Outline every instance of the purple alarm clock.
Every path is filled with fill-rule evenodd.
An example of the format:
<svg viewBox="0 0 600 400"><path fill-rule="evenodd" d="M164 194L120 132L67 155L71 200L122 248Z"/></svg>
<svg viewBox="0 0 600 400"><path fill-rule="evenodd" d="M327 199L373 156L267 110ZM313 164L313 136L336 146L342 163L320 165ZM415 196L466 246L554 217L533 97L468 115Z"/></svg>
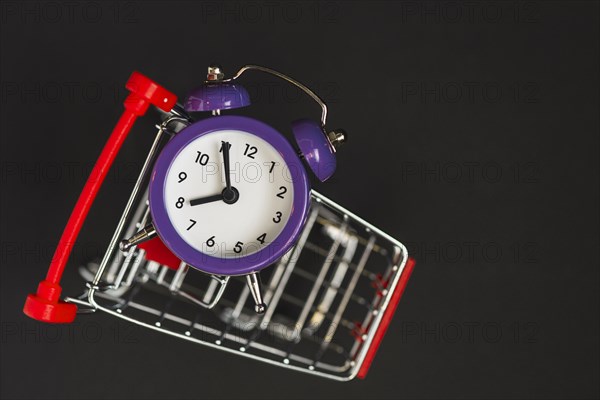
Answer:
<svg viewBox="0 0 600 400"><path fill-rule="evenodd" d="M163 242L177 257L190 266L206 273L222 276L247 275L251 286L258 286L257 272L279 260L297 241L305 224L310 206L310 183L301 158L322 182L335 172L335 147L345 140L345 132L338 130L327 134L324 129L327 110L320 98L302 84L278 72L260 66L248 66L231 79L225 81L218 67L209 68L208 80L189 94L184 105L186 112L211 112L211 116L191 124L175 135L161 152L154 166L149 187L149 204L154 229ZM238 83L232 84L244 71L252 69L260 70L284 79L306 92L323 107L321 124L308 119L292 122L292 130L299 149L294 148L281 133L265 123L248 117L236 116L221 116L219 111L247 106L251 103L247 91ZM258 300L257 311L264 311L264 305Z"/></svg>
<svg viewBox="0 0 600 400"><path fill-rule="evenodd" d="M164 243L182 260L194 268L216 275L238 275L256 272L278 260L294 243L305 222L310 202L309 181L300 159L288 141L277 131L263 122L240 116L216 116L194 123L177 134L165 147L158 158L151 178L149 200L154 226Z"/></svg>

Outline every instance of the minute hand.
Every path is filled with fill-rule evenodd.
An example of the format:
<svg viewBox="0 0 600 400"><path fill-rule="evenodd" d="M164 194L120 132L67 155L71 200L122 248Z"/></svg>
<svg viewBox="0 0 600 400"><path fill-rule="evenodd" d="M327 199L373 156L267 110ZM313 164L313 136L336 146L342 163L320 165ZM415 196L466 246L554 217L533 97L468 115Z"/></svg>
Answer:
<svg viewBox="0 0 600 400"><path fill-rule="evenodd" d="M222 141L223 156L224 162L225 175L226 185L226 189L228 192L231 191L230 168L230 164L229 149L231 145L228 142Z"/></svg>

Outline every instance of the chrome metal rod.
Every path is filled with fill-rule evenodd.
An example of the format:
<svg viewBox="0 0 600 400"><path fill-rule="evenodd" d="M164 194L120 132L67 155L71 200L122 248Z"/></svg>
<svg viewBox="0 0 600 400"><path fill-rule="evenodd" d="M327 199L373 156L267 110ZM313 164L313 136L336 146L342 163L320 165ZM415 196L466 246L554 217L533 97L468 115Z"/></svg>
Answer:
<svg viewBox="0 0 600 400"><path fill-rule="evenodd" d="M328 110L326 103L314 92L309 88L300 82L278 71L265 67L257 65L245 65L240 68L232 78L224 80L222 81L225 82L232 81L240 77L244 72L252 70L258 71L272 75L286 81L300 89L312 98L322 109L321 122L323 128L326 124Z"/></svg>
<svg viewBox="0 0 600 400"><path fill-rule="evenodd" d="M318 330L338 293L342 291L341 285L349 268L349 263L351 262L355 252L356 251L357 241L355 237L350 235L344 235L343 242L345 249L342 258L339 262L331 280L327 286L325 291L321 296L321 298L315 312L308 323L308 325L305 329L311 334Z"/></svg>
<svg viewBox="0 0 600 400"><path fill-rule="evenodd" d="M132 247L142 243L155 237L157 233L154 226L151 222L143 228L128 239L124 239L119 243L119 247L121 251L125 252Z"/></svg>
<svg viewBox="0 0 600 400"><path fill-rule="evenodd" d="M284 273L271 301L271 306L269 307L264 315L260 324L260 329L266 329L271 319L288 281L304 246L307 240L311 230L315 222L319 212L319 207L317 204L313 204L313 209L311 213L299 240L290 257Z"/></svg>
<svg viewBox="0 0 600 400"><path fill-rule="evenodd" d="M323 264L304 306L295 324L295 328L299 331L295 339L296 344L301 338L301 333L307 318L308 314L313 306L317 295L328 272L341 242L343 235L346 231L347 227L347 222L345 221L340 229L341 233L335 239L330 249L329 255Z"/></svg>
<svg viewBox="0 0 600 400"><path fill-rule="evenodd" d="M365 266L375 243L375 236L371 236L371 237L362 255L357 268L354 272L346 290L346 292L343 296L331 322L328 328L316 359L318 361L329 345L331 343L343 314L350 300L352 294L360 276L362 270Z"/></svg>

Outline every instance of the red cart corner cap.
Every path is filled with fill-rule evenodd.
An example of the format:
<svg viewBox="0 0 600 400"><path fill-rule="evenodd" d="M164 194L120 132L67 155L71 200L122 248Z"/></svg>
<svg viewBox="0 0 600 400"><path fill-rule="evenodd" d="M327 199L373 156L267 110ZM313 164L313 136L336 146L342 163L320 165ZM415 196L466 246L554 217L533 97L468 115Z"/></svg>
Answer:
<svg viewBox="0 0 600 400"><path fill-rule="evenodd" d="M155 106L165 112L169 112L174 106L177 100L177 96L139 72L135 71L134 70L126 84L126 87L135 97L130 101L135 102L134 98L142 98L144 103L149 103ZM145 111L143 109L142 115Z"/></svg>
<svg viewBox="0 0 600 400"><path fill-rule="evenodd" d="M59 300L61 288L58 284L54 284L45 280L39 283L37 294L28 294L23 310L26 315L36 320L51 323L69 323L74 321L77 311L77 305Z"/></svg>

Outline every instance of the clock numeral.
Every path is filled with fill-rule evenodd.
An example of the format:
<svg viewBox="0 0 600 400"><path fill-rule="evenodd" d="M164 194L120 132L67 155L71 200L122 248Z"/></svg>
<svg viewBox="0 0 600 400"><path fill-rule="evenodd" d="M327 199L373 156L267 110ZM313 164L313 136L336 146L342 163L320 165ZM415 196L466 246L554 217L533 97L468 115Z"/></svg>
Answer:
<svg viewBox="0 0 600 400"><path fill-rule="evenodd" d="M280 191L277 195L278 198L284 199L284 195L287 191L287 188L285 186L281 186L280 188L279 186Z"/></svg>
<svg viewBox="0 0 600 400"><path fill-rule="evenodd" d="M197 222L196 220L190 219L190 222L192 222L191 225L185 230L189 231Z"/></svg>
<svg viewBox="0 0 600 400"><path fill-rule="evenodd" d="M269 170L269 173L272 173L274 168L276 164L276 162L275 161L271 161L271 166Z"/></svg>
<svg viewBox="0 0 600 400"><path fill-rule="evenodd" d="M210 237L206 242L206 245L209 247L214 247L215 243L214 239L215 237L215 236Z"/></svg>
<svg viewBox="0 0 600 400"><path fill-rule="evenodd" d="M264 244L265 243L266 233L264 233L258 237L257 240L262 244Z"/></svg>
<svg viewBox="0 0 600 400"><path fill-rule="evenodd" d="M197 151L197 156L195 162L200 164L201 165L205 166L208 162L209 160L209 156L206 154L199 151Z"/></svg>
<svg viewBox="0 0 600 400"><path fill-rule="evenodd" d="M179 197L176 203L176 208L181 209L183 207L185 200L183 197Z"/></svg>
<svg viewBox="0 0 600 400"><path fill-rule="evenodd" d="M256 147L255 146L251 146L248 144L246 144L246 149L245 147L244 155L252 159L256 158L253 156L256 155L257 151L258 151Z"/></svg>
<svg viewBox="0 0 600 400"><path fill-rule="evenodd" d="M276 211L276 217L272 218L273 222L278 223L281 221L282 213L278 211L277 213Z"/></svg>
<svg viewBox="0 0 600 400"><path fill-rule="evenodd" d="M222 144L219 150L219 152L222 152L223 150L223 144ZM228 147L228 149L231 149L232 146L229 142Z"/></svg>
<svg viewBox="0 0 600 400"><path fill-rule="evenodd" d="M234 252L239 254L240 252L241 254L242 250L243 242L239 241L238 241L234 247Z"/></svg>
<svg viewBox="0 0 600 400"><path fill-rule="evenodd" d="M178 176L179 178L178 184L179 183L180 183L184 181L186 178L187 180L187 176L186 172L180 172Z"/></svg>

